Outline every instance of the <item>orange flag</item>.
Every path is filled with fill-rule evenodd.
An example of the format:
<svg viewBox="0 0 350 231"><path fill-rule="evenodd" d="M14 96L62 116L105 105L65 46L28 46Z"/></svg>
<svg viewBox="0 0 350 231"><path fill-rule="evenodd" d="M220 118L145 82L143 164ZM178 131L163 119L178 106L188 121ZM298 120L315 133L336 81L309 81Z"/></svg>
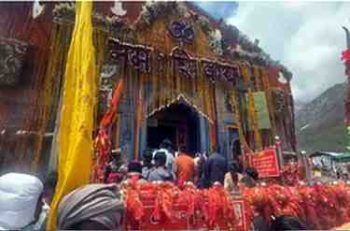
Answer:
<svg viewBox="0 0 350 231"><path fill-rule="evenodd" d="M120 79L113 93L113 96L111 101L110 106L108 110L103 117L100 124L101 127L106 127L110 125L113 121L117 112L117 109L124 86L123 79Z"/></svg>

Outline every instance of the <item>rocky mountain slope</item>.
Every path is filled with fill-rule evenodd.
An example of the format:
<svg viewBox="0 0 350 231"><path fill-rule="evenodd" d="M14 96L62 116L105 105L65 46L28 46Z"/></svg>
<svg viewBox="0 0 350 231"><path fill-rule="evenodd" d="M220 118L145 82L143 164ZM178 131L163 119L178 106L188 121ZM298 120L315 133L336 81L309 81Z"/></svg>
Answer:
<svg viewBox="0 0 350 231"><path fill-rule="evenodd" d="M344 101L346 85L344 83L335 85L327 90L315 99L308 103L301 106L296 112L296 117L295 122L298 147L299 150L305 150L309 152L320 151L329 151L340 152L345 150L346 144L346 129L344 123Z"/></svg>

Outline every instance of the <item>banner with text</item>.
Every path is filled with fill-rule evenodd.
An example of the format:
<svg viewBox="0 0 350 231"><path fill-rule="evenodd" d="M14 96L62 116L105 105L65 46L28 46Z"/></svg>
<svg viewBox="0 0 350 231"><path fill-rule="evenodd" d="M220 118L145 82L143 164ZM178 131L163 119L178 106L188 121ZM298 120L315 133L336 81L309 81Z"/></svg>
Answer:
<svg viewBox="0 0 350 231"><path fill-rule="evenodd" d="M276 177L280 176L280 172L277 154L275 148L268 148L261 152L254 154L249 154L250 159L250 163L252 167L256 168L259 174L259 177L263 178L268 177Z"/></svg>

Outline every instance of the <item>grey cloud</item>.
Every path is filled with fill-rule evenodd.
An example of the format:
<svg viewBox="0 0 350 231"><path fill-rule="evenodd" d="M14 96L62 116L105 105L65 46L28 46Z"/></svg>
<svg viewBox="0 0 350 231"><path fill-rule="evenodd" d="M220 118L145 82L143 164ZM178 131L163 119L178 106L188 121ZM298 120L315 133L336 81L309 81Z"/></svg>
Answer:
<svg viewBox="0 0 350 231"><path fill-rule="evenodd" d="M260 40L260 45L266 52L270 53L272 58L279 60L289 68L293 73L292 87L295 98L299 101L307 101L311 100L328 88L337 83L345 81L344 70L344 66L340 59L341 51L345 49L345 35L341 28L342 24L350 27L350 3L328 2L317 3L313 2L241 2L235 16L227 20L231 24L235 25L252 39L256 38Z"/></svg>

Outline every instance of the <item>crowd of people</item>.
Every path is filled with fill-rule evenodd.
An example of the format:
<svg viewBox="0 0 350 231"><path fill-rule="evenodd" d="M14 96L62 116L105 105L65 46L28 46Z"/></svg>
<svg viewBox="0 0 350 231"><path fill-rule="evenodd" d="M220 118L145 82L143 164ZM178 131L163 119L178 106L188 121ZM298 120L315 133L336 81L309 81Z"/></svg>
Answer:
<svg viewBox="0 0 350 231"><path fill-rule="evenodd" d="M57 213L57 229L62 230L115 230L122 229L124 208L121 186L129 181L146 182L160 182L169 181L180 186L187 182L191 182L199 188L207 188L215 184L221 184L230 192L239 191L240 184L253 188L258 182L258 172L252 168L248 168L243 171L239 161L233 161L228 164L226 159L218 153L213 153L208 156L204 154L198 154L193 157L182 148L176 154L169 140L164 140L156 150L148 150L144 153L142 162L136 161L125 163L120 149L112 150L111 158L105 170L104 184L88 184L76 189L64 196L59 205ZM19 173L8 173L0 177L0 230L46 230L46 224L49 212L49 207L57 180L57 174L50 174L45 184L35 176ZM294 218L286 217L280 217L269 222L260 221L258 217L254 222L257 230L286 230L280 227L294 227ZM298 226L299 230L304 227Z"/></svg>
<svg viewBox="0 0 350 231"><path fill-rule="evenodd" d="M152 182L161 181L170 181L180 186L187 182L191 182L199 188L207 188L211 186L215 183L223 185L227 190L231 191L238 190L239 184L243 184L249 187L255 186L258 179L258 172L253 168L247 168L243 170L242 165L237 158L229 163L223 155L215 152L209 155L198 153L194 156L185 151L185 147L180 147L176 153L170 140L164 139L157 150L147 149L143 155L142 161L132 161L127 164L123 159L121 149L112 150L111 159L106 168L105 175L105 183L120 183L126 180L130 177L138 176L139 180Z"/></svg>

